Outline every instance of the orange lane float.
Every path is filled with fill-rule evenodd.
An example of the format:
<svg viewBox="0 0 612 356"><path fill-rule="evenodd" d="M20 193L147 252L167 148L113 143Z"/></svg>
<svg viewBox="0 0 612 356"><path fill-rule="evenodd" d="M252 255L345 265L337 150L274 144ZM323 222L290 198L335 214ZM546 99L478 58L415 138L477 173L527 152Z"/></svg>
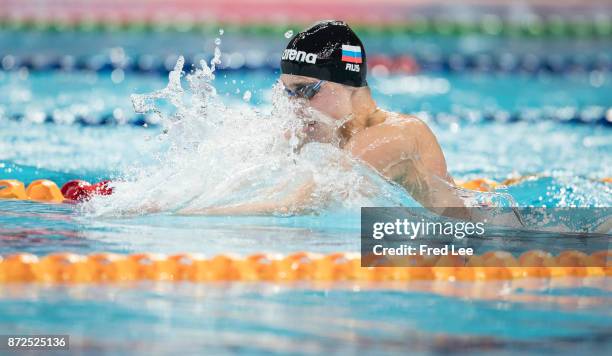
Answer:
<svg viewBox="0 0 612 356"><path fill-rule="evenodd" d="M479 191L491 191L495 189L500 186L500 184L492 180L484 178L475 179L463 182L459 182L459 186L465 189Z"/></svg>
<svg viewBox="0 0 612 356"><path fill-rule="evenodd" d="M30 254L16 254L0 257L0 283L25 282L60 283L86 283L139 281L143 280L208 282L215 281L270 281L281 282L304 281L399 281L422 280L467 281L506 280L532 277L539 278L574 277L608 277L612 275L610 264L611 250L604 250L588 255L578 251L565 251L556 256L552 256L542 251L527 251L517 259L508 252L498 251L470 257L468 261L453 258L421 259L412 267L362 267L359 254L339 253L324 255L301 252L283 256L279 255L257 254L245 257L219 255L209 258L194 254L180 254L168 256L158 254L140 253L128 255L120 255L108 253L98 253L85 256L68 253L54 253L40 258Z"/></svg>
<svg viewBox="0 0 612 356"><path fill-rule="evenodd" d="M42 179L40 180L36 180L30 183L26 190L26 194L30 200L48 202L63 202L64 198L59 187L53 182L49 180Z"/></svg>
<svg viewBox="0 0 612 356"><path fill-rule="evenodd" d="M28 199L26 193L25 188L23 183L17 180L8 179L6 180L0 180L0 199L20 199L18 200Z"/></svg>

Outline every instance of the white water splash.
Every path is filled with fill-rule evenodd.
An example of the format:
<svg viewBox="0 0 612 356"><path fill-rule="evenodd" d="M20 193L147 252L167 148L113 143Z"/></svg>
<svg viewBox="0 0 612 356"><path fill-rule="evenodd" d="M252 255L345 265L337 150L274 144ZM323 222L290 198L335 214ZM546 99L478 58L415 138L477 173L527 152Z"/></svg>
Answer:
<svg viewBox="0 0 612 356"><path fill-rule="evenodd" d="M123 179L114 183L114 195L98 197L83 205L85 210L94 214L116 216L157 212L176 213L194 211L215 207L265 201L278 201L292 196L310 182L314 182L314 188L310 191L308 212L320 212L326 209L349 208L384 204L401 205L407 196L402 189L388 183L374 172L356 163L340 149L329 144L311 143L301 147L299 137L304 122L295 116L295 103L289 101L279 85L274 87L271 112L263 113L256 107L242 105L236 108L224 106L213 85L215 66L220 63L220 52L217 47L210 64L201 60L200 67L185 76L183 72L184 59L180 57L170 74L166 88L147 94L131 95L136 113L155 113L162 127L158 140L168 145L167 151L158 158L158 164L151 167L136 167L125 174ZM164 114L157 104L161 99L170 102L175 112L171 115ZM182 78L189 85L183 88Z"/></svg>
<svg viewBox="0 0 612 356"><path fill-rule="evenodd" d="M297 101L289 100L280 84L274 85L270 112L263 113L260 108L247 105L225 106L213 85L216 66L221 63L220 38L216 38L213 59L208 63L203 59L195 70L187 74L183 73L184 59L179 57L165 88L148 94L135 94L131 96L135 112L154 114L162 128L157 140L168 149L157 158L157 164L146 167L134 167L113 184L114 192L111 196L98 196L82 206L84 210L95 215L117 216L163 212L168 213L196 213L218 208L255 203L300 200L307 202L299 211L278 209L275 213L321 212L339 209L358 211L361 206L419 206L403 188L389 182L371 169L360 164L339 148L339 137L327 137L329 144L312 142L304 145L303 137L308 120L297 118L296 112L338 128L343 120L333 120ZM513 201L507 194L462 192L460 194L469 206L511 206ZM175 111L171 114L164 113L159 106L159 101L167 101ZM250 91L244 94L244 101L250 100Z"/></svg>
<svg viewBox="0 0 612 356"><path fill-rule="evenodd" d="M252 96L252 94L250 90L249 90L245 91L245 92L243 96L243 100L246 102L249 102L251 100Z"/></svg>

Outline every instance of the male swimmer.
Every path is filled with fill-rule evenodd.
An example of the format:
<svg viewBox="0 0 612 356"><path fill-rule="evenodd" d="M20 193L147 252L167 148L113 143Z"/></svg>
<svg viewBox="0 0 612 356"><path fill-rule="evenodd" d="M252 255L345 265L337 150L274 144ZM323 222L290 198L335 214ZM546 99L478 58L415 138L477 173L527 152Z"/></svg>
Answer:
<svg viewBox="0 0 612 356"><path fill-rule="evenodd" d="M447 207L465 207L458 188L448 173L444 155L435 136L424 122L413 116L390 112L378 107L372 96L366 80L367 65L365 49L361 41L348 25L341 21L322 21L292 37L282 56L280 80L290 98L298 101L332 119L328 121L309 117L304 118L306 127L302 144L313 141L338 144L343 150L372 167L385 177L401 185L422 205L442 215ZM313 186L307 184L283 201L273 201L207 209L196 212L186 210L181 213L231 214L299 213L307 210Z"/></svg>

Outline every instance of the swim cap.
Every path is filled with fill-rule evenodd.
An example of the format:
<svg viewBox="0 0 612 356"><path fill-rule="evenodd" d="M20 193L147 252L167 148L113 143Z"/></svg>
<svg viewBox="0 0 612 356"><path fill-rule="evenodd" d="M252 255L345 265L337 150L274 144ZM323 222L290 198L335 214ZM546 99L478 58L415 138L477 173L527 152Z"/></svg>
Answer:
<svg viewBox="0 0 612 356"><path fill-rule="evenodd" d="M367 86L366 77L367 70L365 50L361 41L348 25L342 21L322 21L299 33L292 38L283 53L281 61L281 73L311 77L355 87Z"/></svg>

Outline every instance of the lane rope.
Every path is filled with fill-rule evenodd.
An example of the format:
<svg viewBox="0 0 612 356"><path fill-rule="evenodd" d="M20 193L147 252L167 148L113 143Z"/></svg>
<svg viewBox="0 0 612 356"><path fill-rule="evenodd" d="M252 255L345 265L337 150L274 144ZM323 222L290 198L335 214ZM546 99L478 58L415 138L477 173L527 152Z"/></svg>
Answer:
<svg viewBox="0 0 612 356"><path fill-rule="evenodd" d="M327 255L300 252L284 256L258 253L243 258L229 255L219 255L209 258L194 254L179 254L168 256L159 254L141 253L122 255L107 253L96 253L85 256L69 253L54 253L40 258L32 254L20 253L0 257L0 283L20 282L83 283L133 281L147 280L162 281L189 281L196 282L219 281L397 281L424 280L455 280L476 281L517 279L530 277L541 278L574 277L608 277L612 275L610 264L612 250L599 251L588 255L580 251L568 250L554 256L539 249L522 253L518 258L507 252L500 251L488 252L479 256L472 256L466 261L455 256L411 256L412 267L361 267L361 259L358 254L344 253L335 253Z"/></svg>
<svg viewBox="0 0 612 356"><path fill-rule="evenodd" d="M415 112L414 115L427 122L434 122L442 125L456 123L474 124L483 123L507 123L551 121L563 124L571 124L605 126L612 126L612 107L594 106L587 106L583 108L569 107L543 110L539 109L520 110L514 112L503 110L482 111L478 110L464 110L456 113L442 112ZM38 124L49 123L64 125L99 126L125 125L149 128L159 127L159 120L153 115L134 115L130 117L121 108L117 108L112 112L105 114L85 114L66 109L59 109L49 113L42 111L30 111L26 113L13 113L7 112L0 116L12 121L34 123Z"/></svg>
<svg viewBox="0 0 612 356"><path fill-rule="evenodd" d="M604 73L612 71L612 58L606 53L589 54L579 53L558 54L514 53L509 52L491 53L429 53L420 53L385 55L386 54L371 55L368 59L368 65L372 73L398 73L411 74L423 71L444 71L448 72L528 74L537 75L545 73L554 74L565 74L596 71ZM161 75L166 76L176 62L177 55L141 54L130 56L126 55L98 54L85 56L57 55L43 53L18 55L9 53L0 53L0 69L7 71L25 69L32 71L48 71L61 70L66 72L77 71L111 72L115 70L132 73ZM280 52L259 50L244 52L222 52L221 63L216 66L219 71L246 70L265 70L278 71ZM189 69L203 59L210 60L210 56L203 53L185 55L185 68Z"/></svg>
<svg viewBox="0 0 612 356"><path fill-rule="evenodd" d="M74 203L84 201L89 199L95 195L110 195L113 191L109 185L110 181L106 180L94 184L81 180L72 180L65 183L60 190L56 183L50 180L42 179L32 181L26 188L23 182L13 179L0 180L0 200L5 199L25 200L50 203Z"/></svg>
<svg viewBox="0 0 612 356"><path fill-rule="evenodd" d="M433 35L444 36L479 35L490 37L509 37L581 39L612 37L612 26L609 17L586 16L581 19L558 15L554 15L543 18L536 16L529 21L516 21L509 17L492 14L483 15L475 13L473 18L461 18L426 16L419 15L400 21L382 21L362 23L351 21L356 31L363 36L383 36L396 35L429 36ZM262 23L242 21L238 22L193 21L163 22L146 19L115 21L75 18L68 21L63 21L52 18L21 18L8 15L0 18L0 30L11 31L110 33L126 32L131 33L182 33L215 34L221 27L229 34L271 36L284 33L289 29L303 29L309 23Z"/></svg>
<svg viewBox="0 0 612 356"><path fill-rule="evenodd" d="M45 179L41 179L33 181L26 187L24 183L18 180L12 179L2 179L0 182L0 200L5 199L25 200L50 203L75 203L85 201L90 199L95 195L109 195L113 193L110 180L105 180L92 184L83 180L72 180L67 182L60 188L55 182ZM527 180L538 179L539 175L527 175L508 178L500 182L485 178L477 178L469 180L456 180L457 185L465 189L484 192L488 192L503 188L523 182ZM603 183L612 184L612 177L607 177L594 180Z"/></svg>

